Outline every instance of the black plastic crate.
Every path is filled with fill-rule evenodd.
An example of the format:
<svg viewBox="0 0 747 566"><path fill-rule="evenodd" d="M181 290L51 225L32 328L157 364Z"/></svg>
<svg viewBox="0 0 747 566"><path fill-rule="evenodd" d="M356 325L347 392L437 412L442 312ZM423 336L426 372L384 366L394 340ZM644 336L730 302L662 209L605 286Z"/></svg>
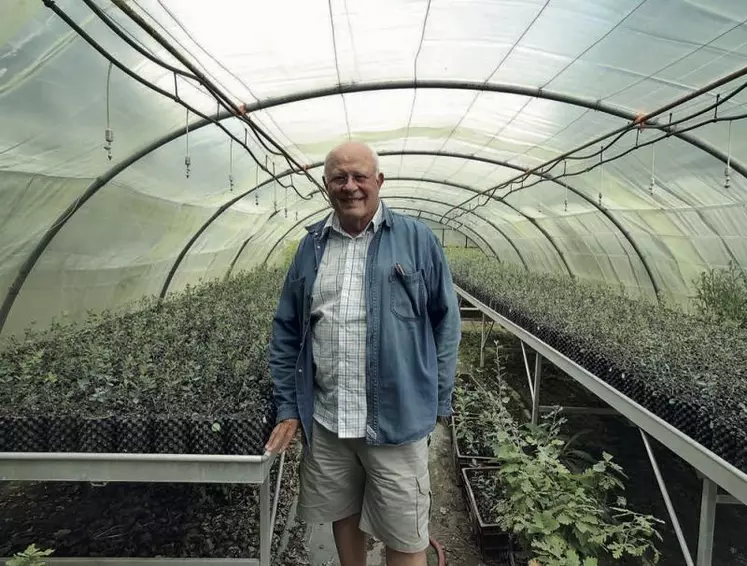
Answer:
<svg viewBox="0 0 747 566"><path fill-rule="evenodd" d="M488 472L497 469L496 465L491 467L465 468L461 471L465 494L467 499L468 514L472 531L474 535L483 561L491 566L506 565L524 565L516 557L520 552L512 535L502 530L498 524L486 523L480 514L470 479L473 474Z"/></svg>
<svg viewBox="0 0 747 566"><path fill-rule="evenodd" d="M466 454L462 453L457 438L456 428L458 416L451 416L452 454L458 484L462 484L462 471L467 468L478 469L495 465L495 459L487 456L479 456Z"/></svg>

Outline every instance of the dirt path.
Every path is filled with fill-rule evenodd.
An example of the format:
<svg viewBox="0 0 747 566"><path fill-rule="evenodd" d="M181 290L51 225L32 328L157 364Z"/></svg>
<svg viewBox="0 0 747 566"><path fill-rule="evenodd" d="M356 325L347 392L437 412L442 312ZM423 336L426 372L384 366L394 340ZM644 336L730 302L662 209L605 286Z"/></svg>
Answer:
<svg viewBox="0 0 747 566"><path fill-rule="evenodd" d="M431 517L431 534L444 549L448 566L483 566L470 531L468 515L462 494L456 483L456 477L451 452L451 436L448 427L439 424L433 434L430 449L430 468L433 502Z"/></svg>

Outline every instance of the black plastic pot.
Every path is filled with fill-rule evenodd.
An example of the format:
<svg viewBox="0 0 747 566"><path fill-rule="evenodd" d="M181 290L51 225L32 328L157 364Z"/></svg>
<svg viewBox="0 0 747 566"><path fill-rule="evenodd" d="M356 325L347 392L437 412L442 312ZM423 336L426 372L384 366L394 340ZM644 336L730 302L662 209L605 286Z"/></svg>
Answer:
<svg viewBox="0 0 747 566"><path fill-rule="evenodd" d="M747 424L734 416L728 415L715 415L712 420L713 446L712 450L718 455L728 462L741 469L747 472L747 430L744 428Z"/></svg>
<svg viewBox="0 0 747 566"><path fill-rule="evenodd" d="M190 421L191 429L191 452L199 454L222 454L225 450L225 419L216 417L198 416L193 416Z"/></svg>
<svg viewBox="0 0 747 566"><path fill-rule="evenodd" d="M737 450L736 457L733 464L744 472L747 472L747 422L746 424L747 418L742 417L742 423L735 429L734 433L736 437Z"/></svg>
<svg viewBox="0 0 747 566"><path fill-rule="evenodd" d="M713 442L713 420L712 415L715 414L715 410L702 405L701 405L698 410L695 433L695 440L707 448L712 450Z"/></svg>
<svg viewBox="0 0 747 566"><path fill-rule="evenodd" d="M698 403L694 400L678 397L675 406L675 411L673 415L673 420L672 424L681 431L696 440L696 430L698 427L700 408Z"/></svg>
<svg viewBox="0 0 747 566"><path fill-rule="evenodd" d="M642 375L643 385L643 393L641 402L639 403L651 412L663 419L666 411L666 406L668 403L668 395L664 394L656 384L651 382L646 375Z"/></svg>
<svg viewBox="0 0 747 566"><path fill-rule="evenodd" d="M116 426L117 451L124 453L151 453L153 450L153 440L151 420L149 416L132 414L130 415L121 415L116 418Z"/></svg>
<svg viewBox="0 0 747 566"><path fill-rule="evenodd" d="M188 418L164 415L159 415L154 417L153 422L153 449L155 453L178 454L183 454L188 452L189 446L189 432L190 424Z"/></svg>
<svg viewBox="0 0 747 566"><path fill-rule="evenodd" d="M226 451L231 454L248 455L262 455L265 451L265 447L274 426L275 417L273 409L268 406L253 415L231 415L226 419L227 437Z"/></svg>
<svg viewBox="0 0 747 566"><path fill-rule="evenodd" d="M50 452L75 452L79 451L80 443L80 435L82 419L76 415L57 415L49 419L48 426L48 448Z"/></svg>
<svg viewBox="0 0 747 566"><path fill-rule="evenodd" d="M0 416L0 452L10 452L9 431L9 417L5 416Z"/></svg>
<svg viewBox="0 0 747 566"><path fill-rule="evenodd" d="M82 418L80 429L80 451L84 452L107 453L115 452L116 424L115 418L111 416L87 416Z"/></svg>
<svg viewBox="0 0 747 566"><path fill-rule="evenodd" d="M36 415L30 416L9 416L3 418L3 427L6 431L5 436L6 451L15 452L46 452L48 447L47 438L47 418Z"/></svg>

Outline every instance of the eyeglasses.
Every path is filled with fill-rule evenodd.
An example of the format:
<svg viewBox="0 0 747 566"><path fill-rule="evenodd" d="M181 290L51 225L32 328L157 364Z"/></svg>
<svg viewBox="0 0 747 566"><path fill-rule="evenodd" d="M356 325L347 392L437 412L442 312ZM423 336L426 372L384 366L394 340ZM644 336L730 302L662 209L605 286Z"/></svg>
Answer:
<svg viewBox="0 0 747 566"><path fill-rule="evenodd" d="M364 183L370 179L372 175L368 175L360 173L355 173L345 174L341 173L335 175L329 179L328 183L332 186L337 187L342 187L346 185L351 177L355 183L359 185Z"/></svg>

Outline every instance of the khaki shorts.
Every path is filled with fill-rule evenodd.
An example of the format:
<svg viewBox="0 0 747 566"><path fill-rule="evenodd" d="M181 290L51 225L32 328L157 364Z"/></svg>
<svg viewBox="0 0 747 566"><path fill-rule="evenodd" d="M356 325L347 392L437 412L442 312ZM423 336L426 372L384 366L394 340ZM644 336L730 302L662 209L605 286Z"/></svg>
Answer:
<svg viewBox="0 0 747 566"><path fill-rule="evenodd" d="M388 547L398 552L413 553L425 550L429 544L428 524L431 504L430 478L428 468L428 439L424 438L415 442L398 446L368 446L363 439L343 439L314 421L311 448L302 458L300 472L299 516L309 523L329 523L357 514L361 515L359 526L361 530L381 541Z"/></svg>

